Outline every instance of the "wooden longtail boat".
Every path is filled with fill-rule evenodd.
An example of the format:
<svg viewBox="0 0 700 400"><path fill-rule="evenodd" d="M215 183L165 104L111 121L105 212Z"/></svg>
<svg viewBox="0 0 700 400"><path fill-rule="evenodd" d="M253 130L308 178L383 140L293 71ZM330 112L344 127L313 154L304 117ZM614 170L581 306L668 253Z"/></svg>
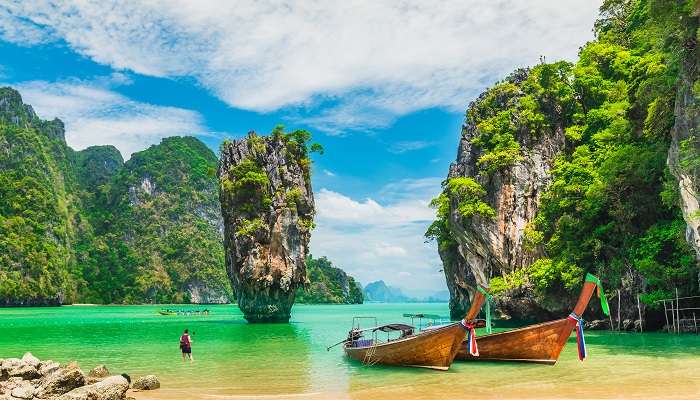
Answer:
<svg viewBox="0 0 700 400"><path fill-rule="evenodd" d="M478 358L468 353L466 341L461 344L456 360L518 361L538 363L553 365L555 364L573 329L582 324L581 315L585 310L597 285L603 311L607 314L608 308L600 281L595 276L588 274L582 290L572 314L566 318L550 321L512 330L480 336L476 340L479 351ZM585 346L582 327L577 333L579 350L579 360L585 358Z"/></svg>
<svg viewBox="0 0 700 400"><path fill-rule="evenodd" d="M348 333L348 338L341 342L348 357L362 362L366 365L380 364L384 365L407 366L446 370L450 367L466 335L470 331L473 337L474 320L485 300L485 292L479 291L475 294L469 311L462 321L441 326L431 327L414 334L414 327L403 324L392 324L363 329L356 329L353 322L353 329ZM397 339L381 342L376 339L379 331L385 332L394 331L401 331L401 336ZM372 335L372 339L361 339L366 332Z"/></svg>
<svg viewBox="0 0 700 400"><path fill-rule="evenodd" d="M178 309L162 309L158 311L158 314L165 316L184 316L205 315L209 315L210 310L206 309L200 310L190 310L186 309L182 310Z"/></svg>

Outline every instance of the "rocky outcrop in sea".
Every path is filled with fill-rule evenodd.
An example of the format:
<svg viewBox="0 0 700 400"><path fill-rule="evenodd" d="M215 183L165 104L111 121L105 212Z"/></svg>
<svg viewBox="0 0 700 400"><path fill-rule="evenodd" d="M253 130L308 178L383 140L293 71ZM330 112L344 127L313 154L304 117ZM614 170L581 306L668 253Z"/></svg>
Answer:
<svg viewBox="0 0 700 400"><path fill-rule="evenodd" d="M220 198L222 214L224 219L224 240L227 272L238 300L238 305L249 322L287 322L289 318L297 287L304 284L306 277L305 259L308 253L308 247L314 214L314 203L309 174L310 161L305 141L278 130L269 136L260 136L251 131L245 138L234 141L227 141L222 145L218 173L220 184Z"/></svg>
<svg viewBox="0 0 700 400"><path fill-rule="evenodd" d="M49 360L40 360L30 353L26 353L22 358L16 358L0 359L0 400L127 400L127 392L130 387L130 379L128 375L112 375L104 365L97 366L86 374L80 368L76 361L65 365ZM133 389L142 390L158 389L160 385L156 377L151 375L136 379ZM148 384L135 385L142 381Z"/></svg>

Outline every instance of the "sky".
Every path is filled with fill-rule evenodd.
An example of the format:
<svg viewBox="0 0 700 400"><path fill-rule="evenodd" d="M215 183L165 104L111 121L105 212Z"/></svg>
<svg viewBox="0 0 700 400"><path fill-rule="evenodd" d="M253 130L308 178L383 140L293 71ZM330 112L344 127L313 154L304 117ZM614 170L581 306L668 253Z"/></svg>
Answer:
<svg viewBox="0 0 700 400"><path fill-rule="evenodd" d="M513 69L537 64L542 56L548 61L575 60L579 47L593 38L592 27L601 1L577 0L469 0L436 2L391 0L349 1L121 1L80 1L4 0L0 5L0 84L15 87L44 120L57 117L65 121L67 144L78 150L93 145L113 144L126 158L171 135L194 135L216 151L225 138L239 138L250 130L265 134L280 122L290 129L309 129L326 152L314 159L312 180L317 208L316 229L312 232L311 251L314 256L325 256L364 284L381 279L413 296L427 296L446 288L435 243L426 243L423 234L435 215L427 204L437 193L455 156L466 107L485 89L502 79Z"/></svg>

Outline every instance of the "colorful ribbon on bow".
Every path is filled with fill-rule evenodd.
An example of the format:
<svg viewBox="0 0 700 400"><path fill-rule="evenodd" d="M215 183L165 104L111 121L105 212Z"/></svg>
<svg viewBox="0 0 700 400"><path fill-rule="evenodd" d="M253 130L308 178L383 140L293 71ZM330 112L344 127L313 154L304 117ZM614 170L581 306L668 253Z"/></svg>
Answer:
<svg viewBox="0 0 700 400"><path fill-rule="evenodd" d="M607 300L603 291L602 284L599 278L589 273L587 273L585 280L587 282L592 282L596 284L597 288L597 294L600 299L601 303L601 308L605 315L609 315L609 308Z"/></svg>
<svg viewBox="0 0 700 400"><path fill-rule="evenodd" d="M578 354L579 361L583 361L586 357L586 348L584 334L584 322L582 318L576 314L572 312L567 318L567 319L576 323L576 331Z"/></svg>
<svg viewBox="0 0 700 400"><path fill-rule="evenodd" d="M463 319L460 323L460 325L467 333L467 349L470 355L477 357L479 356L479 354L476 339L475 324L470 323L466 323Z"/></svg>

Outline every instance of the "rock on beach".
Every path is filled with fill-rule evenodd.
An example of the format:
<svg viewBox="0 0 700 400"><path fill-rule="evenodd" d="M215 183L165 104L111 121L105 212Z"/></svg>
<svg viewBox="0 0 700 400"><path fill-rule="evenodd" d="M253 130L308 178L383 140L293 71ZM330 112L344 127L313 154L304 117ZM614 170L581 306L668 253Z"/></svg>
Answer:
<svg viewBox="0 0 700 400"><path fill-rule="evenodd" d="M106 365L99 365L94 368L86 375L76 361L63 366L52 360L42 361L30 353L26 353L21 359L17 358L0 359L0 400L127 400L126 394L129 389L129 381L122 375L111 375ZM140 390L152 390L161 387L156 375L148 375L138 379L134 384L134 388Z"/></svg>

